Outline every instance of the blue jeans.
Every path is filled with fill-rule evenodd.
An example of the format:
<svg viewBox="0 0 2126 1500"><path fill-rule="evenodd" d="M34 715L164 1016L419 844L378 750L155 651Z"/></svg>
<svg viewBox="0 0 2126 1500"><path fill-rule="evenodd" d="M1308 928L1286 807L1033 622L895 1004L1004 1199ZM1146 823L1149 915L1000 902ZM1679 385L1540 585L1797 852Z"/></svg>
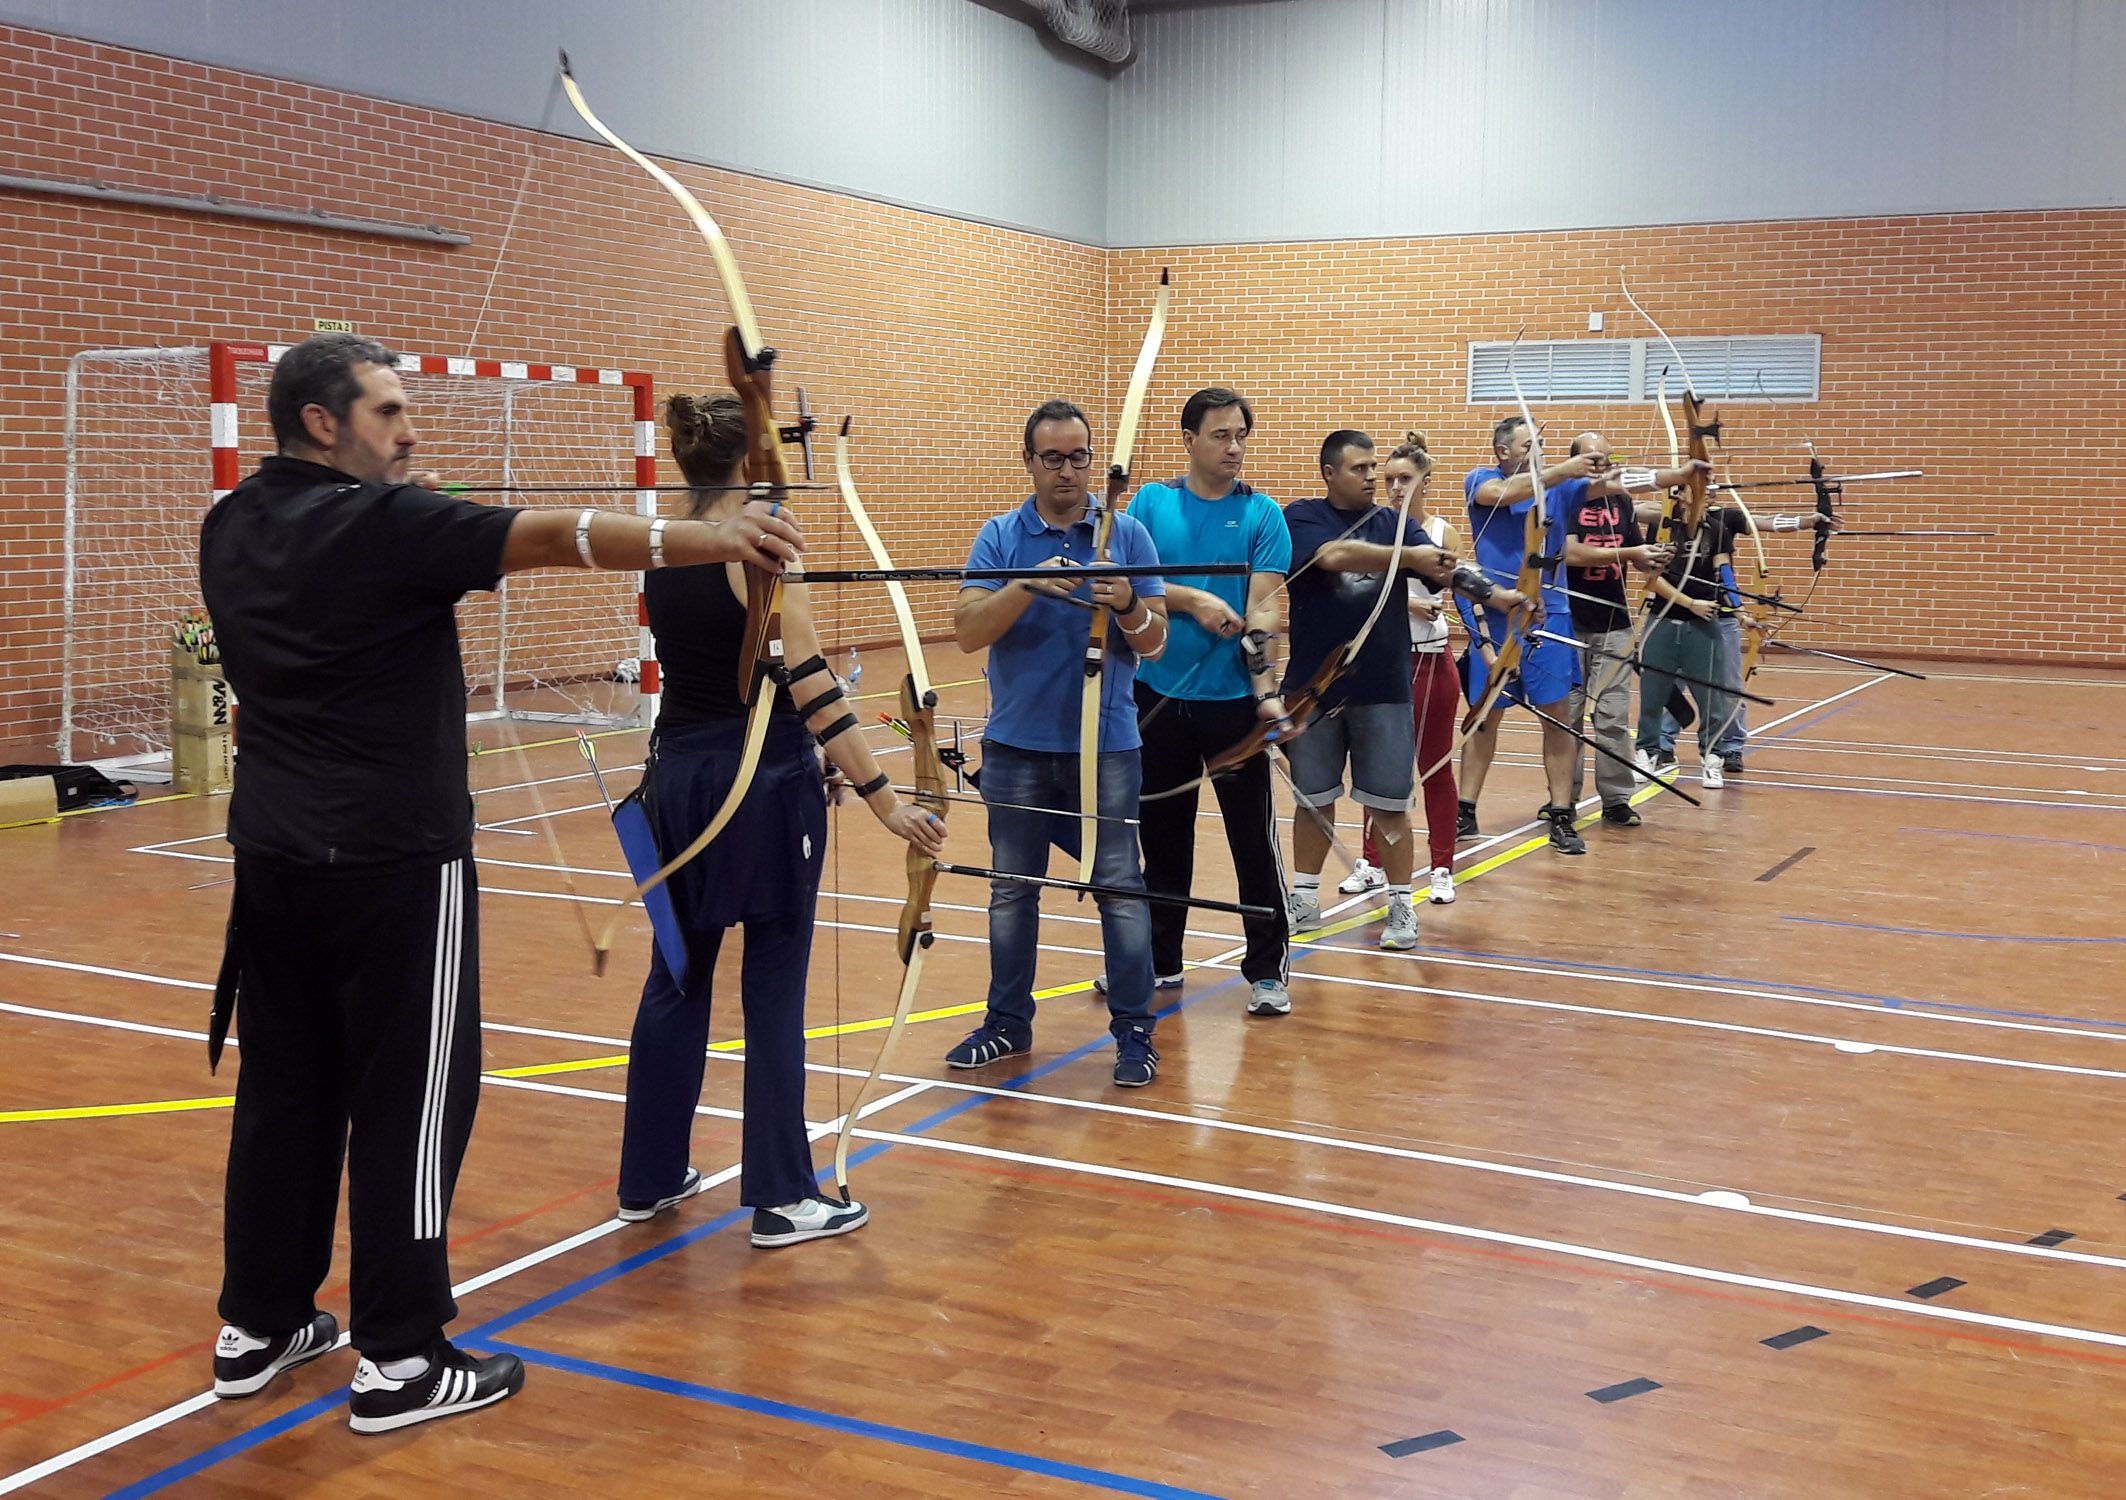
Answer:
<svg viewBox="0 0 2126 1500"><path fill-rule="evenodd" d="M1050 843L1066 828L1075 834L1074 814L1078 801L1078 757L1075 753L1029 751L985 740L980 790L987 801L993 865L1001 871L1046 876ZM987 1000L989 1021L1017 1043L1031 1040L1041 888L1000 879L992 882L989 912L991 979ZM1097 896L1109 987L1108 1004L1113 1021L1150 1031L1153 975L1149 905L1140 898ZM1098 883L1135 890L1145 889L1134 824L1118 821L1098 823L1093 878ZM1105 752L1099 756L1097 812L1115 819L1135 818L1142 784L1138 751ZM1028 807L1068 810L1060 813L1027 812Z"/></svg>
<svg viewBox="0 0 2126 1500"><path fill-rule="evenodd" d="M1740 685L1741 679L1741 624L1737 617L1724 617L1718 621L1722 638L1721 667L1715 678L1726 684ZM1728 697L1728 706L1733 716L1732 720L1719 734L1714 754L1742 754L1747 736L1747 703L1739 698ZM1664 709L1660 729L1659 741L1662 752L1673 752L1680 728L1673 716Z"/></svg>

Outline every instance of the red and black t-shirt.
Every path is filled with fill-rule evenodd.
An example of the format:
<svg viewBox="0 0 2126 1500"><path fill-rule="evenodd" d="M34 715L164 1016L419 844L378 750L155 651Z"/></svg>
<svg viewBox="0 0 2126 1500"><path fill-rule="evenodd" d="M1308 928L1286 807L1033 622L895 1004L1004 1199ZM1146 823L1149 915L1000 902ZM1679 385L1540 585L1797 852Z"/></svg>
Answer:
<svg viewBox="0 0 2126 1500"><path fill-rule="evenodd" d="M1596 596L1591 598L1573 597L1569 601L1575 631L1581 638L1630 628L1630 615L1625 585L1628 566L1620 562L1604 562L1590 567L1567 567L1567 583L1576 595ZM1566 522L1570 535L1588 545L1605 548L1641 546L1643 537L1636 519L1633 498L1627 494L1594 494L1591 486L1582 485L1569 507Z"/></svg>

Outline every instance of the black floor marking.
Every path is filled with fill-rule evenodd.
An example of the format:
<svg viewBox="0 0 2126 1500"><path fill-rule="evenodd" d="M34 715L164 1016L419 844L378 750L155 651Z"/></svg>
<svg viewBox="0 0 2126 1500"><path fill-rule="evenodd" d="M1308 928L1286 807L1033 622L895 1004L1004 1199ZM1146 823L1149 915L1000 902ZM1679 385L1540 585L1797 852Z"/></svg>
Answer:
<svg viewBox="0 0 2126 1500"><path fill-rule="evenodd" d="M2043 1247L2054 1247L2075 1236L2072 1232L2057 1228L2053 1228L2026 1241L2029 1245Z"/></svg>
<svg viewBox="0 0 2126 1500"><path fill-rule="evenodd" d="M1462 1435L1445 1429L1381 1445L1379 1450L1392 1458L1399 1458L1462 1442Z"/></svg>
<svg viewBox="0 0 2126 1500"><path fill-rule="evenodd" d="M1587 1392L1587 1396L1600 1403L1609 1404L1660 1389L1660 1383L1643 1377Z"/></svg>
<svg viewBox="0 0 2126 1500"><path fill-rule="evenodd" d="M1908 1295L1922 1299L1930 1299L1966 1285L1965 1281L1952 1277L1944 1276L1915 1287L1908 1289Z"/></svg>
<svg viewBox="0 0 2126 1500"><path fill-rule="evenodd" d="M1815 846L1803 846L1791 855L1754 879L1758 883L1767 883L1775 879L1806 857L1816 851Z"/></svg>
<svg viewBox="0 0 2126 1500"><path fill-rule="evenodd" d="M1762 1345L1775 1350L1784 1350L1828 1335L1826 1330L1810 1325L1806 1325L1759 1341Z"/></svg>

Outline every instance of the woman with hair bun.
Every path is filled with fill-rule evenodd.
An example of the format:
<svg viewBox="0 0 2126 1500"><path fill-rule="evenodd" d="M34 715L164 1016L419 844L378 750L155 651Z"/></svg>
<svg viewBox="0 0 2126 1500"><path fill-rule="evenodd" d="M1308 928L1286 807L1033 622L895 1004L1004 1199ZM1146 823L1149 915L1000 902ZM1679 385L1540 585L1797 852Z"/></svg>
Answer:
<svg viewBox="0 0 2126 1500"><path fill-rule="evenodd" d="M792 667L771 685L776 700L754 781L723 833L668 882L688 953L685 974L673 975L662 949L654 949L632 1034L619 1189L621 1219L644 1221L701 1191L706 1179L688 1162L692 1120L700 1098L717 957L728 927L745 926L740 986L745 1038L741 1203L754 1208L752 1244L771 1248L853 1231L867 1220L865 1206L821 1197L806 1130L804 1000L826 833L826 794L817 745L886 829L931 856L945 845L943 820L897 796L856 728L858 722L823 657L804 589L782 594L780 635ZM746 612L744 570L733 567L651 570L644 578L644 601L666 679L645 773L643 800L660 848L668 854L693 841L723 803L742 759L747 710L735 687ZM742 405L736 395L672 396L665 416L672 455L693 490L685 514L710 521L743 508L749 498L740 478L748 441Z"/></svg>

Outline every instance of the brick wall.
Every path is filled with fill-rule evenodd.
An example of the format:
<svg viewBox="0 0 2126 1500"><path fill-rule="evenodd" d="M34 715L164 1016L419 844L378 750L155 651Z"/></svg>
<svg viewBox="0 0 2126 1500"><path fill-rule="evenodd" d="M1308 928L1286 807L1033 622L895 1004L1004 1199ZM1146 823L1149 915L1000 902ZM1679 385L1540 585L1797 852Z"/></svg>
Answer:
<svg viewBox="0 0 2126 1500"><path fill-rule="evenodd" d="M1233 382L1258 399L1261 430L1250 476L1282 499L1311 491L1313 449L1332 426L1431 432L1447 500L1497 414L1461 399L1466 339L1579 334L1589 308L1608 310L1612 333L1641 332L1614 290L1620 265L1674 333L1823 332L1824 401L1806 406L1735 405L1728 430L1742 478L1801 472L1805 435L1838 467L1923 467L1926 481L1854 491L1855 525L1997 529L1994 543L1859 542L1837 545L1811 615L1792 636L1880 650L2116 665L2126 659L2091 584L2126 562L2114 527L2083 534L2055 514L2097 503L2085 475L2126 417L2126 212L2004 214L1115 253L703 168L678 167L732 239L769 337L781 348L784 406L800 383L823 418L855 413L859 481L900 563L955 562L980 519L1024 492L1015 454L1019 419L1040 398L1073 394L1111 412L1137 346L1159 264L1174 267L1175 310L1138 454L1140 475L1175 471L1178 402L1199 384ZM0 289L10 313L0 367L0 740L49 736L58 712L63 370L82 348L302 337L321 316L425 353L538 356L651 370L662 391L716 386L724 301L705 250L665 197L611 150L484 122L21 30L1 28L0 170L452 226L475 241L456 249L42 197L0 193ZM1636 453L1656 446L1650 409L1549 409L1554 433L1599 424ZM821 622L828 639L883 640L892 626L878 590L847 590ZM854 561L860 547L832 495L805 501L819 562ZM952 590L923 585L916 596L925 632L946 631ZM1773 541L1774 578L1805 589L1805 545Z"/></svg>
<svg viewBox="0 0 2126 1500"><path fill-rule="evenodd" d="M1139 469L1175 469L1183 460L1172 431L1185 395L1204 384L1232 384L1256 402L1258 426L1248 477L1281 500L1319 492L1314 461L1326 432L1348 425L1382 436L1425 430L1438 463L1430 499L1455 505L1464 472L1489 460L1489 428L1510 408L1467 404L1465 365L1468 340L1586 337L1587 312L1605 311L1609 336L1650 335L1617 291L1619 268L1670 334L1822 333L1822 401L1813 404L1736 402L1727 409L1728 477L1749 480L1806 474L1805 438L1813 438L1835 471L1923 468L1924 480L1852 487L1845 499L1854 528L1995 530L1993 541L1835 540L1807 618L1783 633L1792 642L1954 658L2121 665L2126 653L2104 600L2126 560L2126 541L2110 522L2102 471L2126 412L2126 211L2091 211L1669 227L1528 235L1133 250L1110 257L1110 367L1134 353L1148 290L1166 264L1177 287L1170 331L1149 407ZM1651 404L1539 408L1557 454L1577 431L1598 427L1631 454L1665 458L1666 443ZM1772 579L1796 598L1810 587L1807 538L1767 539ZM1753 512L1807 508L1812 491L1752 491Z"/></svg>

